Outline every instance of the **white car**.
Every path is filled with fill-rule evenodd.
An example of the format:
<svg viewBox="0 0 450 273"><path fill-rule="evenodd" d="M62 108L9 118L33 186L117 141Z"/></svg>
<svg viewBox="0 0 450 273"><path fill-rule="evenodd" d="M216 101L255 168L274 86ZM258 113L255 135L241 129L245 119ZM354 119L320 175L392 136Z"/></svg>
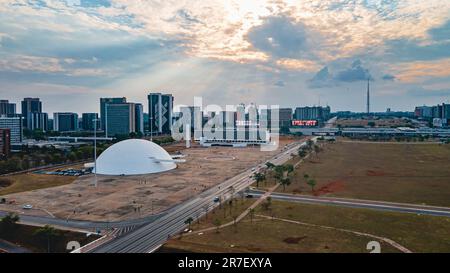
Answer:
<svg viewBox="0 0 450 273"><path fill-rule="evenodd" d="M26 204L25 206L24 204L22 208L28 210L33 208L33 206L29 204Z"/></svg>

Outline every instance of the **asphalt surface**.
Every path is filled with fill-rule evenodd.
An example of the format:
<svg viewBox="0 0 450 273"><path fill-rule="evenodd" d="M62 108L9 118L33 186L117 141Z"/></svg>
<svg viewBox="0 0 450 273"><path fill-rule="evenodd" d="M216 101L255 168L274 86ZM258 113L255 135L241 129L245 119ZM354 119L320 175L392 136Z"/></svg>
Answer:
<svg viewBox="0 0 450 273"><path fill-rule="evenodd" d="M48 225L63 227L74 229L87 230L101 230L111 228L124 228L136 226L144 224L153 221L158 218L163 216L166 212L163 213L152 215L137 219L125 220L126 221L108 222L85 221L83 220L68 220L59 218L55 218L43 216L36 216L21 214L19 214L20 222L25 223ZM0 211L0 217L6 216L9 212L4 211Z"/></svg>
<svg viewBox="0 0 450 273"><path fill-rule="evenodd" d="M254 168L249 169L238 175L198 195L187 201L182 203L166 212L166 214L145 225L135 229L132 231L116 238L92 250L92 252L101 253L145 253L152 252L160 246L168 239L182 230L186 227L185 220L191 217L195 220L208 212L215 207L219 206L219 202L214 202L215 197L219 197L221 202L225 202L236 193L244 190L251 185L254 181L251 177L253 173L263 167L265 163L262 163ZM300 143L293 143L288 146L280 153L269 160L271 162L276 165L283 164L291 158L291 153L296 153Z"/></svg>
<svg viewBox="0 0 450 273"><path fill-rule="evenodd" d="M429 206L410 204L386 202L343 198L321 197L307 196L278 193L272 193L271 195L272 199L294 202L313 204L318 204L339 206L355 208L362 208L395 212L406 213L410 213L424 215L441 216L450 217L450 208L443 207ZM261 196L265 192L256 190L251 190L248 192L255 196Z"/></svg>
<svg viewBox="0 0 450 273"><path fill-rule="evenodd" d="M0 249L8 253L31 253L31 251L25 248L17 246L14 244L4 240L0 239Z"/></svg>

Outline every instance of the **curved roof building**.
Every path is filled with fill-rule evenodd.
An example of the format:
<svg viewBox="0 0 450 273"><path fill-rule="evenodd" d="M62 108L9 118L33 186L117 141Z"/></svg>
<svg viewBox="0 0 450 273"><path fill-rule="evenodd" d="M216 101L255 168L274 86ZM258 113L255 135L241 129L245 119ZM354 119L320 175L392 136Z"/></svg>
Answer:
<svg viewBox="0 0 450 273"><path fill-rule="evenodd" d="M111 146L100 155L97 160L97 174L110 175L135 175L157 173L167 171L176 168L177 166L171 156L160 146L150 141L139 139L129 139L117 143Z"/></svg>

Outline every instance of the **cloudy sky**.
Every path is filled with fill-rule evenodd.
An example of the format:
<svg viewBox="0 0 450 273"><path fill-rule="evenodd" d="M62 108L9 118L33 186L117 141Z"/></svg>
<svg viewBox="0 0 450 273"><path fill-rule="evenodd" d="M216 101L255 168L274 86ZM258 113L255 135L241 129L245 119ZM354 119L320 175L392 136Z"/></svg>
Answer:
<svg viewBox="0 0 450 273"><path fill-rule="evenodd" d="M64 0L0 0L0 98L18 102L24 97L40 97L44 102L44 112L63 111L83 112L98 111L98 98L108 96L126 96L129 101L140 102L147 107L146 94L151 91L171 92L177 104L193 104L193 96L202 96L206 104L235 104L239 103L276 104L288 107L328 103L334 110L364 111L365 107L365 91L368 78L371 82L373 111L384 111L389 107L395 110L413 110L415 105L450 102L450 1L434 0L355 0L351 1L237 0L159 0Z"/></svg>

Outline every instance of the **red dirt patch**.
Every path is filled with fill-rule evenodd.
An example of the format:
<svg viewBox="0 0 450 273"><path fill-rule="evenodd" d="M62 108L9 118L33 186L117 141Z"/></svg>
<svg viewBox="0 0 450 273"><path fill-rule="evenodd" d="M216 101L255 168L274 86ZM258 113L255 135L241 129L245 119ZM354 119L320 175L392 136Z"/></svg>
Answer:
<svg viewBox="0 0 450 273"><path fill-rule="evenodd" d="M315 191L314 190L314 195L317 196L323 195L336 192L343 190L344 186L344 181L342 180L335 180L322 187Z"/></svg>

